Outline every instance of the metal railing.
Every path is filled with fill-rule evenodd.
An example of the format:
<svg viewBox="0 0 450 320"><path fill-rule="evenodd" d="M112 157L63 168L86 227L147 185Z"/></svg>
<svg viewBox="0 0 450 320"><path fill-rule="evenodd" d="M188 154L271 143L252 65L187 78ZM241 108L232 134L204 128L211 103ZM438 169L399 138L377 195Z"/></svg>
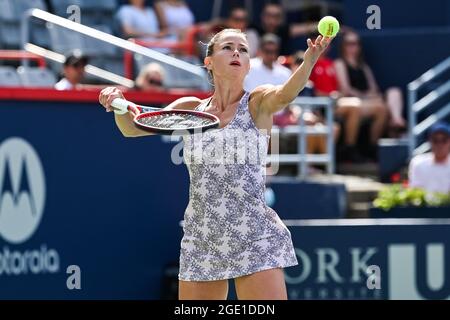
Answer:
<svg viewBox="0 0 450 320"><path fill-rule="evenodd" d="M156 40L152 41L133 38L129 38L128 41L141 45L148 48L164 48L184 54L188 56L193 56L196 50L195 41L196 36L203 30L201 26L195 24L186 31L185 39L182 41L176 41L178 42L163 40L162 41ZM124 54L124 61L125 77L131 78L133 73L134 61L132 52L126 51Z"/></svg>
<svg viewBox="0 0 450 320"><path fill-rule="evenodd" d="M281 128L275 127L272 128L272 136L277 135L281 136L292 135L297 135L297 154L270 154L268 157L268 162L277 162L280 164L297 164L298 168L298 178L305 179L308 173L307 168L308 164L325 164L328 174L333 174L335 171L334 145L333 128L334 108L335 100L324 97L297 97L292 103L301 106L301 112L298 125ZM327 140L327 149L325 154L307 154L307 135L325 135ZM305 111L318 108L324 108L325 112L325 125L320 128L305 125L303 115Z"/></svg>
<svg viewBox="0 0 450 320"><path fill-rule="evenodd" d="M449 57L426 72L417 79L408 84L408 97L409 119L409 157L428 151L430 147L428 142L424 142L418 145L420 137L437 121L441 120L450 115L450 102L446 104L436 112L427 117L423 120L419 122L419 114L428 109L444 96L450 92L450 80L447 80L441 85L418 100L418 91L427 84L436 79L444 73L450 70L450 57Z"/></svg>
<svg viewBox="0 0 450 320"><path fill-rule="evenodd" d="M107 43L131 52L145 56L166 65L181 69L197 77L205 78L205 73L198 67L183 61L137 44L117 37L101 31L53 14L43 10L37 9L30 9L23 14L21 24L21 38L22 48L29 51L30 47L35 49L34 53L45 52L42 50L37 50L37 46L35 45L30 46L30 22L31 18L39 19L84 35ZM23 60L21 64L26 66L28 62L27 60ZM90 68L95 73L101 69ZM104 78L104 75L97 73L97 76ZM45 51L52 53L49 49ZM112 80L110 78L106 80ZM58 61L58 59L53 60Z"/></svg>
<svg viewBox="0 0 450 320"><path fill-rule="evenodd" d="M32 60L36 62L40 68L44 68L46 67L46 63L45 59L41 56L36 54L20 50L0 50L0 60L24 60L22 59Z"/></svg>

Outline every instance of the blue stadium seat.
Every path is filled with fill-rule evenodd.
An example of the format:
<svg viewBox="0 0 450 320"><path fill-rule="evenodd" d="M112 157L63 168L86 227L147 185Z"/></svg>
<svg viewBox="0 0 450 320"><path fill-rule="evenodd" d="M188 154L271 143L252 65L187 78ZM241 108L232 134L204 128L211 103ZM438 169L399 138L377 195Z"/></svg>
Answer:
<svg viewBox="0 0 450 320"><path fill-rule="evenodd" d="M10 66L0 66L0 87L12 87L21 86L21 82L18 74L17 73L15 68Z"/></svg>
<svg viewBox="0 0 450 320"><path fill-rule="evenodd" d="M124 76L124 69L123 58L119 57L106 57L102 59L101 68L102 68L108 71L116 74L122 76Z"/></svg>
<svg viewBox="0 0 450 320"><path fill-rule="evenodd" d="M104 41L99 40L88 36L83 36L83 46L82 50L87 52L91 50L91 49L95 49L95 56L102 57L109 56L115 56L119 55L120 49ZM92 26L93 28L108 34L113 34L111 28L107 25L95 25L97 26Z"/></svg>
<svg viewBox="0 0 450 320"><path fill-rule="evenodd" d="M15 10L14 1L8 0L0 0L0 21L17 22L18 22L19 18L16 11Z"/></svg>
<svg viewBox="0 0 450 320"><path fill-rule="evenodd" d="M1 48L6 49L19 49L21 45L21 40L18 34L20 34L20 26L19 24L14 22L10 22L0 21L0 44Z"/></svg>
<svg viewBox="0 0 450 320"><path fill-rule="evenodd" d="M48 9L43 0L0 0L0 44L3 48L16 49L21 47L20 38L20 24L23 13L27 10L33 8L38 8L44 10ZM34 31L34 30L35 20L33 20L33 24L30 31ZM40 38L44 39L43 36Z"/></svg>
<svg viewBox="0 0 450 320"><path fill-rule="evenodd" d="M81 9L81 13L89 11L101 11L112 12L116 11L117 7L117 0L94 0L96 1L90 0L51 0L52 5L54 10L57 15L63 16L67 16L67 8L71 5L76 5Z"/></svg>
<svg viewBox="0 0 450 320"><path fill-rule="evenodd" d="M50 25L48 28L50 35L50 46L53 51L63 54L70 52L75 49L80 49L85 54L89 56L115 56L119 53L117 48L105 42L73 31L65 28L54 25ZM102 25L100 26L95 26L95 29L111 34L112 32L109 26Z"/></svg>
<svg viewBox="0 0 450 320"><path fill-rule="evenodd" d="M62 54L66 54L70 52L74 49L83 47L83 37L81 34L59 26L51 24L49 24L48 29L50 37L50 48L54 51ZM95 53L95 50L92 51Z"/></svg>
<svg viewBox="0 0 450 320"><path fill-rule="evenodd" d="M33 8L38 8L43 10L47 10L47 6L43 0L0 0L0 20L3 21L15 22L19 23L22 17L22 14L27 10Z"/></svg>
<svg viewBox="0 0 450 320"><path fill-rule="evenodd" d="M54 74L48 69L35 67L22 67L22 66L17 69L17 73L20 79L23 86L28 87L53 87L56 82L56 78Z"/></svg>
<svg viewBox="0 0 450 320"><path fill-rule="evenodd" d="M14 0L15 4L16 2L17 10L22 13L27 10L33 8L37 8L43 10L48 11L48 9L46 3L42 0Z"/></svg>
<svg viewBox="0 0 450 320"><path fill-rule="evenodd" d="M31 26L30 35L31 43L35 44L42 47L49 48L50 48L50 35L45 22L37 20L33 20L33 22Z"/></svg>

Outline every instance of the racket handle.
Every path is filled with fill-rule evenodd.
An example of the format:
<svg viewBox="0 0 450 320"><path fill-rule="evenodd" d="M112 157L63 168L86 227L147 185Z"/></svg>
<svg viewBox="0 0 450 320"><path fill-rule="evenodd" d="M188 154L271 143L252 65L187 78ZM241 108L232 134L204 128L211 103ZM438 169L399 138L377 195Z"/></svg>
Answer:
<svg viewBox="0 0 450 320"><path fill-rule="evenodd" d="M137 106L133 103L124 99L117 98L112 101L111 106L114 110L115 113L120 115L124 114L128 112L128 107L131 106L135 107Z"/></svg>

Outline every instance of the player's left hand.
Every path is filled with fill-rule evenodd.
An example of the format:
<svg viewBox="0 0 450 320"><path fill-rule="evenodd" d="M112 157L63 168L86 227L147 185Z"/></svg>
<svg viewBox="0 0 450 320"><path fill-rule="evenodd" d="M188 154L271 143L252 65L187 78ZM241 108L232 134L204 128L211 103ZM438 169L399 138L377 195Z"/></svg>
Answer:
<svg viewBox="0 0 450 320"><path fill-rule="evenodd" d="M314 65L317 61L320 55L324 52L331 42L333 38L329 37L324 37L321 35L319 35L314 42L309 38L307 40L308 48L305 53L304 56L304 60L306 61L310 61Z"/></svg>

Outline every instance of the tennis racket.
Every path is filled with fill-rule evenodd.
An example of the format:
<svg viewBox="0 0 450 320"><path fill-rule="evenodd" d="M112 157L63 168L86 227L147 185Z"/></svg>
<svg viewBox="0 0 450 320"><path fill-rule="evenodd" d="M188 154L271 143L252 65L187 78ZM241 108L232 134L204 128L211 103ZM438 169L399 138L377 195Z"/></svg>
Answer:
<svg viewBox="0 0 450 320"><path fill-rule="evenodd" d="M133 119L134 124L140 129L150 132L165 135L180 135L188 133L196 133L203 132L209 129L217 128L220 123L219 118L206 112L190 110L183 110L179 109L171 110L165 110L157 108L137 105L124 99L117 98L113 100L111 105L115 113L120 114L125 114L132 108L139 110L139 114Z"/></svg>

